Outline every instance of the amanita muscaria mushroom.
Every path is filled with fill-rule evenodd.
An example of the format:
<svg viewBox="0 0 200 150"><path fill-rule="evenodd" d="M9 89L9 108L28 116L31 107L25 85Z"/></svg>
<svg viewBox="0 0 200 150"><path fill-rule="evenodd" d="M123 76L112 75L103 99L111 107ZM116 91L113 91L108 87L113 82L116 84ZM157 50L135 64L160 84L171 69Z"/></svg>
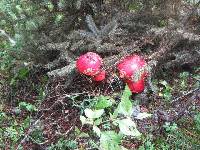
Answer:
<svg viewBox="0 0 200 150"><path fill-rule="evenodd" d="M85 54L80 56L76 62L76 66L77 70L81 73L92 77L93 79L93 80L97 81L101 81L105 79L105 71L101 69L102 63L103 61L101 57L97 54L93 52L88 52Z"/></svg>
<svg viewBox="0 0 200 150"><path fill-rule="evenodd" d="M135 55L131 55L133 56L128 56L121 60L117 66L117 68L119 72L121 78L125 78L124 79L128 86L130 90L134 93L140 93L144 90L145 84L145 78L147 75L147 70L145 69L146 65L146 64L145 60L140 57L141 56ZM137 80L135 79L137 76Z"/></svg>
<svg viewBox="0 0 200 150"><path fill-rule="evenodd" d="M142 79L136 82L135 82L131 80L128 80L127 78L126 82L128 86L132 93L140 93L144 91L145 85L145 79Z"/></svg>
<svg viewBox="0 0 200 150"><path fill-rule="evenodd" d="M104 70L103 70L92 78L94 79L92 80L97 81L101 81L105 79L106 75L106 71Z"/></svg>

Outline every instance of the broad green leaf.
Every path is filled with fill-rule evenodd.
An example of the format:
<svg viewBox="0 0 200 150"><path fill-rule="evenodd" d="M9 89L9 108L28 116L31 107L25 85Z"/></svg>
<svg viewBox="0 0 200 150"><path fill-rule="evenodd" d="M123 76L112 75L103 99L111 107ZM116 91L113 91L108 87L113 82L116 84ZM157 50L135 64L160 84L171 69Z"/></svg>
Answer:
<svg viewBox="0 0 200 150"><path fill-rule="evenodd" d="M126 147L121 146L121 150L129 150L125 148Z"/></svg>
<svg viewBox="0 0 200 150"><path fill-rule="evenodd" d="M131 109L128 107L130 107L130 103L120 103L118 106L118 107L114 113L114 115L115 117L117 113L118 116L118 114L122 114L126 116L131 116Z"/></svg>
<svg viewBox="0 0 200 150"><path fill-rule="evenodd" d="M97 110L93 110L86 108L84 112L85 112L85 114L88 118L93 119L101 117L101 116L104 112L104 110L103 109Z"/></svg>
<svg viewBox="0 0 200 150"><path fill-rule="evenodd" d="M36 106L33 105L29 103L24 102L20 102L19 105L19 107L27 110L31 112L33 111L37 111L37 110Z"/></svg>
<svg viewBox="0 0 200 150"><path fill-rule="evenodd" d="M77 135L81 133L81 131L76 125L75 127L75 134Z"/></svg>
<svg viewBox="0 0 200 150"><path fill-rule="evenodd" d="M75 133L76 137L80 137L78 138L84 137L85 138L90 136L86 133L84 132L83 132L77 127L75 127Z"/></svg>
<svg viewBox="0 0 200 150"><path fill-rule="evenodd" d="M160 84L164 85L165 87L169 84L164 80L163 80L159 82L161 83Z"/></svg>
<svg viewBox="0 0 200 150"><path fill-rule="evenodd" d="M96 105L95 106L96 109L102 109L112 106L112 102L113 101L109 100L109 97L101 96L98 98L98 101Z"/></svg>
<svg viewBox="0 0 200 150"><path fill-rule="evenodd" d="M131 116L132 112L132 103L129 98L131 96L131 92L128 87L129 86L126 86L122 96L121 101L118 106L113 115L116 116L116 114L120 114L119 113L124 115L127 116Z"/></svg>
<svg viewBox="0 0 200 150"><path fill-rule="evenodd" d="M89 133L82 132L78 135L77 136L77 137L82 138L88 138L91 137L87 134Z"/></svg>
<svg viewBox="0 0 200 150"><path fill-rule="evenodd" d="M100 129L96 126L94 124L93 129L93 130L100 138L101 133Z"/></svg>
<svg viewBox="0 0 200 150"><path fill-rule="evenodd" d="M121 141L121 136L119 136L116 132L112 131L103 131L105 132L101 132L100 143L101 149L106 150L121 150L121 149L119 145Z"/></svg>
<svg viewBox="0 0 200 150"><path fill-rule="evenodd" d="M102 118L98 118L100 119L96 119L94 122L94 124L98 126L98 125L102 123Z"/></svg>
<svg viewBox="0 0 200 150"><path fill-rule="evenodd" d="M132 93L128 87L127 85L126 85L121 98L122 100L121 101L125 100L129 100L129 99L132 94Z"/></svg>
<svg viewBox="0 0 200 150"><path fill-rule="evenodd" d="M49 10L49 11L53 11L54 7L54 6L50 1L49 3L48 1L47 6Z"/></svg>
<svg viewBox="0 0 200 150"><path fill-rule="evenodd" d="M91 124L92 125L93 124L93 120L89 118L85 118L84 116L80 116L80 120L83 125L86 124Z"/></svg>
<svg viewBox="0 0 200 150"><path fill-rule="evenodd" d="M119 125L120 130L123 134L129 136L138 137L142 134L137 130L136 125L131 119L132 118L126 118L128 119L117 120L117 121Z"/></svg>
<svg viewBox="0 0 200 150"><path fill-rule="evenodd" d="M136 117L134 118L139 119L141 120L145 118L150 117L153 115L145 112L143 113L138 113Z"/></svg>

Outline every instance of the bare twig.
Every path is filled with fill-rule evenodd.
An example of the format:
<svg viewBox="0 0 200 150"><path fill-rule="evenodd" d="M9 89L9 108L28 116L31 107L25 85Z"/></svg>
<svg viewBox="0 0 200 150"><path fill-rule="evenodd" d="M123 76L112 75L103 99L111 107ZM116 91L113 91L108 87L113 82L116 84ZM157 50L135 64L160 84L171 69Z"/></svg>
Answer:
<svg viewBox="0 0 200 150"><path fill-rule="evenodd" d="M40 123L40 118L41 120L42 116L34 122L29 128L27 132L24 137L17 146L16 150L19 150L20 146L27 140L29 136L34 130L36 126Z"/></svg>
<svg viewBox="0 0 200 150"><path fill-rule="evenodd" d="M70 76L71 78L70 74L71 75L75 73L75 62L70 63L68 66L62 67L64 68L54 70L47 73L48 76L51 77L57 77Z"/></svg>
<svg viewBox="0 0 200 150"><path fill-rule="evenodd" d="M13 47L14 46L16 45L16 41L7 34L4 30L0 29L0 35L2 35L6 37L6 39L7 37Z"/></svg>
<svg viewBox="0 0 200 150"><path fill-rule="evenodd" d="M177 98L175 98L174 101L173 99L171 103L173 104L179 101L187 96L188 96L194 93L200 92L200 89L199 88L195 88L197 89L194 89L186 93L185 93L181 96Z"/></svg>
<svg viewBox="0 0 200 150"><path fill-rule="evenodd" d="M194 33L186 31L185 30L180 28L173 30L172 29L169 33L169 29L166 27L162 27L164 28L151 28L150 33L153 33L157 35L158 37L158 35L162 35L167 33L176 34L180 34L178 35L182 36L183 39L188 39L190 41L199 41L200 39L200 35L198 35Z"/></svg>

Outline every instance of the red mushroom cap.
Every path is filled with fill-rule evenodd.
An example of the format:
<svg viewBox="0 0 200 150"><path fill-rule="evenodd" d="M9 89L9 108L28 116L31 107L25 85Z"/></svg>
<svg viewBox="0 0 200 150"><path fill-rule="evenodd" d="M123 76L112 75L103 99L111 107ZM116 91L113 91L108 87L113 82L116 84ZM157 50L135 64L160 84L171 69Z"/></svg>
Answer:
<svg viewBox="0 0 200 150"><path fill-rule="evenodd" d="M80 56L76 62L76 67L80 73L82 73L89 76L93 76L99 73L100 71L100 70L102 63L102 58L97 54L93 52L88 52L85 54Z"/></svg>
<svg viewBox="0 0 200 150"><path fill-rule="evenodd" d="M136 81L138 82L134 82L131 80L127 79L126 82L128 86L132 93L140 93L144 91L145 85L145 80L143 79Z"/></svg>
<svg viewBox="0 0 200 150"><path fill-rule="evenodd" d="M146 64L145 60L140 57L141 56L135 55L131 55L133 56L128 56L121 60L117 66L117 68L119 71L120 77L124 79L132 93L140 93L144 90L145 84L145 77L146 77L148 73L146 69L145 68ZM137 77L137 79L135 82L135 78Z"/></svg>
<svg viewBox="0 0 200 150"><path fill-rule="evenodd" d="M100 81L104 80L106 75L106 71L104 70L102 71L93 77L93 80L96 81Z"/></svg>
<svg viewBox="0 0 200 150"><path fill-rule="evenodd" d="M146 63L145 60L140 57L141 56L135 55L131 55L133 56L128 56L126 57L122 60L121 60L117 66L117 68L119 71L120 76L121 78L125 78L129 79L134 77L133 76L136 72L144 67L145 67ZM146 74L145 71L144 73Z"/></svg>

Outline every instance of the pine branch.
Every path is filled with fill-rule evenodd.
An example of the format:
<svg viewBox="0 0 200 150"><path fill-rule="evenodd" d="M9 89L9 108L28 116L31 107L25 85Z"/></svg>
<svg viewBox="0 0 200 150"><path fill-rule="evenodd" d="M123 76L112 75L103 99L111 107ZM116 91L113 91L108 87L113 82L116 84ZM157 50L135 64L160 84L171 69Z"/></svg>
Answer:
<svg viewBox="0 0 200 150"><path fill-rule="evenodd" d="M68 42L63 42L61 43L47 43L46 46L48 49L60 50L61 51L67 50L67 48L68 48L70 43Z"/></svg>
<svg viewBox="0 0 200 150"><path fill-rule="evenodd" d="M96 50L98 53L105 53L110 52L111 54L111 52L115 53L119 51L117 47L118 46L113 45L115 44L107 43L105 43L99 46L95 46L97 47Z"/></svg>
<svg viewBox="0 0 200 150"><path fill-rule="evenodd" d="M117 26L117 24L116 20L111 21L111 22L106 25L100 30L97 28L95 23L93 19L90 15L87 15L86 18L86 22L91 32L89 32L82 30L76 31L75 34L77 33L79 34L81 38L85 38L87 40L91 42L94 42L97 46L95 47L99 47L99 46L103 39L107 38L108 36L113 34L116 30Z"/></svg>
<svg viewBox="0 0 200 150"><path fill-rule="evenodd" d="M104 26L102 30L100 30L101 37L103 37L109 34L110 35L114 33L115 33L116 29L117 29L118 25L116 20L114 20L112 21L106 25Z"/></svg>
<svg viewBox="0 0 200 150"><path fill-rule="evenodd" d="M104 58L103 62L104 62L105 69L114 68L119 61L128 55L129 55L137 51L138 51L139 47L135 45L135 46L130 45L132 46L122 47L118 47L118 50L116 48L116 52L117 51L121 51L119 54Z"/></svg>
<svg viewBox="0 0 200 150"><path fill-rule="evenodd" d="M86 18L86 20L88 27L97 38L99 36L99 32L98 28L97 28L95 23L93 19L90 15L87 15Z"/></svg>
<svg viewBox="0 0 200 150"><path fill-rule="evenodd" d="M48 76L51 77L61 77L65 76L69 77L69 79L73 77L75 73L75 62L70 63L68 66L62 67L64 68L54 70L47 73Z"/></svg>
<svg viewBox="0 0 200 150"><path fill-rule="evenodd" d="M190 41L199 41L200 39L200 35L195 34L191 32L188 32L183 29L175 29L177 30L172 30L170 31L172 35L173 34L180 34L178 35L182 36L183 39L188 39ZM150 34L152 34L152 32L159 36L159 35L161 36L165 33L167 34L169 31L170 30L166 27L162 28L153 28L150 30Z"/></svg>
<svg viewBox="0 0 200 150"><path fill-rule="evenodd" d="M95 42L97 38L93 33L82 30L80 30L76 32L80 34L79 35L83 38L85 38L90 41Z"/></svg>

